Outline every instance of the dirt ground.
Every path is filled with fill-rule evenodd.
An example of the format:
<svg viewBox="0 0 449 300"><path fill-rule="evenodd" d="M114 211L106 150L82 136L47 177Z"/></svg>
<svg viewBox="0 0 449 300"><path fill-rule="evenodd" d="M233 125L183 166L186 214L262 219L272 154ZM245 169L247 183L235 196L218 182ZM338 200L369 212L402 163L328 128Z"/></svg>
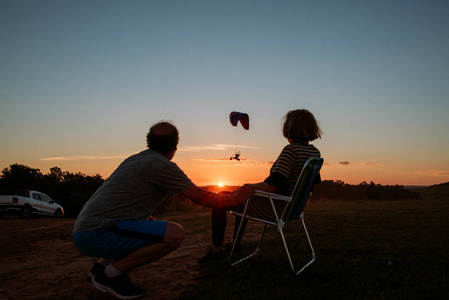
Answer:
<svg viewBox="0 0 449 300"><path fill-rule="evenodd" d="M5 218L0 220L1 227L0 240L0 299L112 299L112 297L96 290L85 278L95 260L79 253L72 243L71 232L74 223L74 219L36 219L24 220L16 218ZM198 284L204 283L208 276L205 270L197 265L197 259L204 255L210 240L210 231L208 232L188 233L180 248L159 261L132 271L130 275L134 283L146 289L148 293L147 299L185 299L194 298L195 288ZM188 216L177 216L175 221L182 225L182 219ZM206 211L200 214L208 214Z"/></svg>

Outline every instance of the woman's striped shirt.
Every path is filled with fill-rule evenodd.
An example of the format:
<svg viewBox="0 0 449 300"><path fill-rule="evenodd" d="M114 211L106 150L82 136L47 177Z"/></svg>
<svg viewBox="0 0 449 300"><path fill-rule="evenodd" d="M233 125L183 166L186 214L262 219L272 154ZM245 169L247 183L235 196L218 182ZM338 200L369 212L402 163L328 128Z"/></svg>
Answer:
<svg viewBox="0 0 449 300"><path fill-rule="evenodd" d="M291 194L295 186L306 160L311 157L321 157L320 151L315 146L301 143L292 142L292 143L285 146L270 170L270 176L264 181L269 184L278 187L277 193L287 195Z"/></svg>

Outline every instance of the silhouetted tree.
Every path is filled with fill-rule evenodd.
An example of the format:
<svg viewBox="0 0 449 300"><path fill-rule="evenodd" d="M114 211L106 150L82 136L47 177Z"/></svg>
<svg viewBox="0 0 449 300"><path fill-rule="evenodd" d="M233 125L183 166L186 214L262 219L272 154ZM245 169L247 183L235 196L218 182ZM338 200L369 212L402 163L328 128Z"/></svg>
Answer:
<svg viewBox="0 0 449 300"><path fill-rule="evenodd" d="M92 176L87 176L81 173L64 172L58 167L51 168L48 174L43 175L39 169L35 169L19 164L14 164L7 168L4 168L0 176L0 192L3 194L13 194L18 190L33 189L44 193L48 195L63 207L65 212L65 217L76 217L83 206L97 189L101 186L104 180L99 174Z"/></svg>
<svg viewBox="0 0 449 300"><path fill-rule="evenodd" d="M369 184L364 181L358 185L351 185L339 180L335 181L329 180L324 180L323 182L315 186L312 195L313 199L340 200L348 201L365 199L370 200L394 200L407 199L420 198L419 192L414 191L404 188L404 186L397 185L393 186L388 185L384 186L370 182Z"/></svg>
<svg viewBox="0 0 449 300"><path fill-rule="evenodd" d="M100 186L103 184L104 180L101 176L97 174L94 176L87 176L83 173L79 173L63 172L63 179L60 183L57 198L59 202L67 211L67 217L76 217L84 205Z"/></svg>
<svg viewBox="0 0 449 300"><path fill-rule="evenodd" d="M14 164L9 167L3 169L0 179L0 189L3 194L10 194L17 190L35 189L39 185L42 178L42 174L39 169L35 169L21 164Z"/></svg>

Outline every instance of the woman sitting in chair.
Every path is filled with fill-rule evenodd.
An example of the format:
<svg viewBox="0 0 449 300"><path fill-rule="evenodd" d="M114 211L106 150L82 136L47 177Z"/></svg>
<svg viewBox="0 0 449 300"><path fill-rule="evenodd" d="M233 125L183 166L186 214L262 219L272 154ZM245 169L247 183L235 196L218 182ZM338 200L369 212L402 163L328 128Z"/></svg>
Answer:
<svg viewBox="0 0 449 300"><path fill-rule="evenodd" d="M253 184L257 190L284 195L291 195L306 160L311 157L320 157L321 155L319 150L309 142L321 137L322 132L313 114L304 109L301 109L288 112L284 118L283 129L283 136L288 140L289 144L285 146L270 170L269 176L262 182ZM211 223L212 225L212 235L213 245L209 247L207 254L198 260L198 265L210 265L218 263L227 256L225 254L231 252L233 241L223 248L224 235L227 223L227 211L219 209L212 209ZM248 209L256 210L259 214L268 215L273 215L272 207L267 201L253 201ZM240 242L243 235L236 237L242 218L237 216L235 220L233 239L238 239L234 250L234 253L243 252ZM243 213L244 207L244 203L231 210ZM247 219L245 220L243 226L246 226Z"/></svg>

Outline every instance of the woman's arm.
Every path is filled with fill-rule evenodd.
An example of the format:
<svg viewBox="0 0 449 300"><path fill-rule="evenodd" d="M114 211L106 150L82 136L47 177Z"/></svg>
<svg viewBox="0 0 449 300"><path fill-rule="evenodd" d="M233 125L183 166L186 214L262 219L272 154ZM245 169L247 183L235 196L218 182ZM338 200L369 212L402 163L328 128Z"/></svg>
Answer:
<svg viewBox="0 0 449 300"><path fill-rule="evenodd" d="M263 191L271 193L275 193L278 189L277 187L269 184L265 182L259 182L261 183L252 184L255 188L257 190Z"/></svg>

